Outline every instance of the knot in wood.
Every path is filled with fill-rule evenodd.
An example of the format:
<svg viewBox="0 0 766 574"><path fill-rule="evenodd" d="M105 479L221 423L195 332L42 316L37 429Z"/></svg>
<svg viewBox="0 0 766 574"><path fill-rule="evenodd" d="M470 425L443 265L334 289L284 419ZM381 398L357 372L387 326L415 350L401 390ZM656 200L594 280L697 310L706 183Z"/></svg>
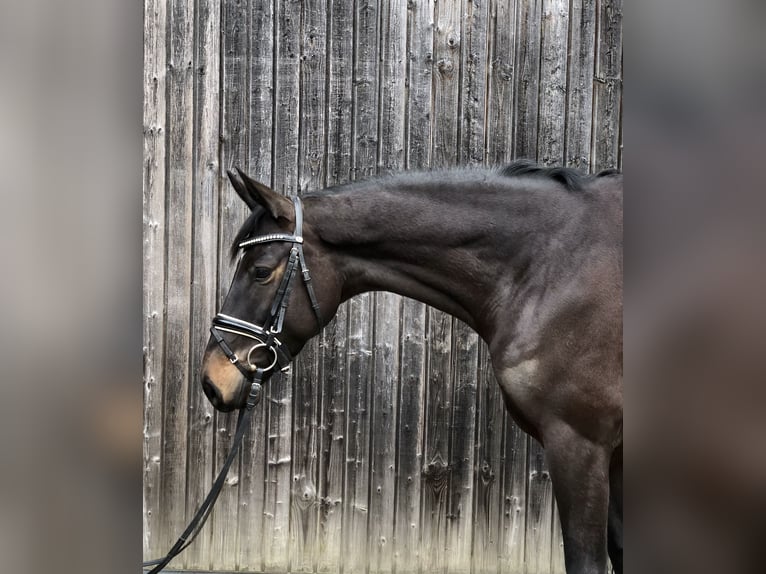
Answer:
<svg viewBox="0 0 766 574"><path fill-rule="evenodd" d="M442 59L437 62L437 67L440 73L445 76L451 77L454 71L454 65L452 60L448 59Z"/></svg>
<svg viewBox="0 0 766 574"><path fill-rule="evenodd" d="M486 483L492 482L494 480L495 474L490 465L486 460L482 464L480 469L482 480Z"/></svg>

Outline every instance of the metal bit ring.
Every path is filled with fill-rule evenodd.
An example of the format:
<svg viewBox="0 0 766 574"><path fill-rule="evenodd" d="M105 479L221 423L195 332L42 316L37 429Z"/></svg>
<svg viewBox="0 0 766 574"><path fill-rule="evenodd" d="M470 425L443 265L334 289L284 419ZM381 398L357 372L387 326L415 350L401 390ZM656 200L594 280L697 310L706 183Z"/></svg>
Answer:
<svg viewBox="0 0 766 574"><path fill-rule="evenodd" d="M267 367L263 368L263 371L269 371L276 365L278 360L277 353L273 346L270 346L264 343L260 342L251 347L247 355L246 359L248 364L250 368L254 371L259 367L251 361L251 356L254 351L260 348L268 348L272 353L274 358L271 364Z"/></svg>

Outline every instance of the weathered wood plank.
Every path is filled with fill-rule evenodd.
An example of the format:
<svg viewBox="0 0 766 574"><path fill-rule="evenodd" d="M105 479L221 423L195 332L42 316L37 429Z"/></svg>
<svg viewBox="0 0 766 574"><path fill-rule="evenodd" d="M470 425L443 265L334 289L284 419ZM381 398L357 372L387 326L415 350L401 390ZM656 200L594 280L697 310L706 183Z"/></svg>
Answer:
<svg viewBox="0 0 766 574"><path fill-rule="evenodd" d="M429 350L429 387L434 386L437 393L444 392L444 396L436 399L435 410L428 409L427 413L437 415L427 417L426 447L425 452L427 494L424 498L424 514L429 525L423 529L424 541L428 548L423 567L429 571L439 571L448 568L459 561L449 523L452 518L452 489L453 461L450 457L450 434L446 433L442 421L451 430L454 384L452 355L454 320L440 311L430 310L431 336ZM435 12L434 52L435 64L432 111L433 119L432 159L434 167L449 167L457 164L459 145L459 101L461 62L461 32L462 12L460 2L437 3ZM441 413L447 418L443 421L439 420ZM443 414L438 410L441 405L444 409Z"/></svg>
<svg viewBox="0 0 766 574"><path fill-rule="evenodd" d="M345 492L344 499L348 501L344 517L344 569L351 571L366 570L369 553L369 524L371 449L371 378L373 337L374 295L364 294L349 307L349 390L347 460ZM354 180L368 177L377 173L378 157L378 103L379 11L377 3L366 0L355 2L354 52L352 171Z"/></svg>
<svg viewBox="0 0 766 574"><path fill-rule="evenodd" d="M471 540L473 508L473 483L478 361L478 338L475 332L462 322L457 321L453 324L452 371L453 381L452 385L453 393L450 428L450 481L449 490L447 540L447 570L454 572L469 572L471 568Z"/></svg>
<svg viewBox="0 0 766 574"><path fill-rule="evenodd" d="M374 313L375 331L373 354L372 423L369 514L371 518L368 529L369 572L392 572L394 568L393 541L395 513L397 412L399 377L399 297L390 293L377 293Z"/></svg>
<svg viewBox="0 0 766 574"><path fill-rule="evenodd" d="M432 157L434 167L451 167L457 164L458 140L460 73L461 63L461 26L462 16L460 2L441 2L436 4L435 17L434 50L435 66L431 115L433 123Z"/></svg>
<svg viewBox="0 0 766 574"><path fill-rule="evenodd" d="M329 46L328 50L329 60L328 64L329 84L328 88L327 157L327 186L346 182L351 179L352 161L353 100L354 86L354 0L329 0L330 4L328 17L330 30L328 40Z"/></svg>
<svg viewBox="0 0 766 574"><path fill-rule="evenodd" d="M246 0L236 0L222 3L221 26L222 76L221 119L222 139L221 160L222 174L235 167L245 168L248 155L248 113L249 105L247 76L248 72L248 13ZM234 569L238 560L239 532L238 524L240 468L239 461L235 461L228 475L225 485L210 519L211 546L210 563L220 569ZM236 194L227 179L219 198L219 261L218 274L219 286L217 308L221 307L236 268L229 261L228 250L238 229L248 215L248 209ZM221 467L230 448L236 425L236 413L216 413L215 428L215 467L212 472Z"/></svg>
<svg viewBox="0 0 766 574"><path fill-rule="evenodd" d="M569 29L570 39L568 74L567 107L565 145L565 160L567 165L587 170L591 169L591 161L593 106L593 80L596 21L595 0L572 0Z"/></svg>
<svg viewBox="0 0 766 574"><path fill-rule="evenodd" d="M253 178L271 186L272 162L272 123L274 90L273 85L273 4L269 2L251 2L248 8L249 28L247 36L249 56L248 73L248 106L247 113L248 130L247 171ZM251 419L251 426L243 441L240 464L238 529L240 533L238 568L256 571L263 571L264 540L269 540L264 531L264 512L266 481L266 452L268 440L268 401L265 397L258 406ZM283 384L282 377L276 377L270 384ZM230 190L230 184L226 180L226 187ZM223 256L227 255L224 247Z"/></svg>
<svg viewBox="0 0 766 574"><path fill-rule="evenodd" d="M426 314L425 305L406 298L402 301L401 318L400 387L398 397L398 427L396 467L397 471L397 482L395 508L396 521L394 534L396 571L401 572L414 572L418 570L420 551L420 524L422 449L425 404L425 336Z"/></svg>
<svg viewBox="0 0 766 574"><path fill-rule="evenodd" d="M165 194L166 176L165 165L167 140L166 121L166 39L165 32L167 24L166 4L165 0L144 0L144 39L143 178L143 383L144 387L143 470L143 559L152 559L163 553L161 526L160 471L162 462L162 410L164 346Z"/></svg>
<svg viewBox="0 0 766 574"><path fill-rule="evenodd" d="M392 572L394 568L394 539L396 476L396 459L399 370L400 323L401 297L388 293L378 293L375 297L374 377L372 397L373 430L371 445L371 497L369 511L371 517L369 535L369 572ZM379 30L380 36L378 157L379 173L383 174L400 171L404 166L405 122L406 38L407 0L392 0L381 6Z"/></svg>
<svg viewBox="0 0 766 574"><path fill-rule="evenodd" d="M515 66L516 70L514 102L514 158L524 158L537 159L537 146L539 95L541 9L543 0L530 0L517 3L516 32L516 57Z"/></svg>
<svg viewBox="0 0 766 574"><path fill-rule="evenodd" d="M323 331L322 362L322 402L320 428L320 474L318 483L320 510L317 544L317 572L323 573L336 571L342 563L344 510L346 502L344 494L347 434L347 394L348 372L347 357L349 304L342 304L333 320ZM354 13L352 0L328 0L327 73L328 77L326 151L326 187L348 181L351 175L352 124L353 35L348 32L353 29Z"/></svg>
<svg viewBox="0 0 766 574"><path fill-rule="evenodd" d="M567 68L569 25L569 0L542 0L541 46L539 92L538 161L544 165L562 165L564 160L567 78Z"/></svg>
<svg viewBox="0 0 766 574"><path fill-rule="evenodd" d="M341 305L333 321L324 329L321 362L321 404L319 429L320 437L318 490L319 512L319 519L316 551L317 555L317 572L331 572L336 570L342 562L342 543L343 493L346 433L346 389L347 371L346 358L348 315L348 305Z"/></svg>
<svg viewBox="0 0 766 574"><path fill-rule="evenodd" d="M298 173L298 159L301 100L300 83L301 3L295 0L281 0L276 3L274 36L275 40L275 73L273 125L273 189L284 194L297 194L299 184ZM268 540L264 541L264 570L283 572L290 569L290 525L291 499L293 479L292 468L292 442L295 388L297 384L295 372L304 368L297 362L290 377L282 377L282 383L269 386L269 430L267 494L265 498L265 515L264 528L268 533ZM308 357L304 357L301 364L306 366Z"/></svg>
<svg viewBox="0 0 766 574"><path fill-rule="evenodd" d="M514 423L507 411L503 414L504 434L504 448L501 488L503 515L501 525L502 539L500 557L501 572L524 572L526 548L526 531L527 485L528 473L527 456L529 437Z"/></svg>
<svg viewBox="0 0 766 574"><path fill-rule="evenodd" d="M190 0L173 0L169 3L168 52L168 91L167 124L168 136L166 218L166 260L164 385L163 392L163 426L161 488L163 508L179 509L179 511L163 513L165 538L168 548L185 526L185 514L180 509L185 508L187 431L188 427L187 414L189 386L189 307L191 275L192 186L193 160L193 92L194 88L193 47L194 3Z"/></svg>
<svg viewBox="0 0 766 574"><path fill-rule="evenodd" d="M505 409L499 386L494 377L487 347L482 341L479 352L479 381L477 401L477 448L475 465L476 469L473 486L474 493L473 536L473 571L477 573L498 573L502 536L501 526L503 503L501 496L501 482L505 468L503 464L503 449L504 433L503 418Z"/></svg>
<svg viewBox="0 0 766 574"><path fill-rule="evenodd" d="M446 569L452 557L447 551L451 471L449 445L449 436L444 430L450 427L453 394L453 383L451 358L453 318L437 310L429 309L428 382L424 455L422 518L422 538L423 548L421 570L425 572L440 572ZM431 119L432 123L431 157L434 168L456 165L458 149L458 139L460 71L461 15L460 5L456 3L437 3L435 8L434 53L435 69L433 76Z"/></svg>
<svg viewBox="0 0 766 574"><path fill-rule="evenodd" d="M472 566L473 496L476 413L476 399L478 380L478 335L464 323L456 320L453 324L453 402L450 444L450 462L451 474L447 539L447 570L453 572L469 572ZM486 55L488 20L488 3L464 0L462 7L461 54L459 90L458 161L461 165L479 165L484 162L485 152Z"/></svg>
<svg viewBox="0 0 766 574"><path fill-rule="evenodd" d="M195 57L194 164L192 248L192 264L190 344L189 434L186 490L187 520L191 519L206 496L212 482L214 422L214 409L202 392L200 374L202 358L208 338L208 327L216 306L218 254L218 203L220 179L219 153L220 141L219 125L220 103L220 3L216 0L198 1L195 30ZM186 568L205 568L208 564L210 549L210 536L201 534L184 555Z"/></svg>
<svg viewBox="0 0 766 574"><path fill-rule="evenodd" d="M445 557L450 469L449 464L449 436L444 429L449 429L452 403L451 375L452 319L447 315L428 307L427 381L425 407L422 488L421 527L422 531L421 572L443 572L447 566Z"/></svg>
<svg viewBox="0 0 766 574"><path fill-rule="evenodd" d="M490 13L488 35L488 84L487 88L488 94L486 115L487 119L486 150L487 163L491 165L504 165L513 158L513 104L515 80L515 48L514 43L516 24L516 16L515 3L504 0L490 0Z"/></svg>
<svg viewBox="0 0 766 574"><path fill-rule="evenodd" d="M407 57L409 62L408 75L408 84L406 136L405 160L407 168L422 169L430 166L432 146L432 125L431 102L434 64L433 49L434 36L433 31L433 2L409 2L408 7L409 12Z"/></svg>
<svg viewBox="0 0 766 574"><path fill-rule="evenodd" d="M370 0L359 0L355 5L355 21L354 32L355 36L354 73L354 102L353 179L362 179L376 174L378 165L378 129L379 119L378 115L379 47L379 4Z"/></svg>
<svg viewBox="0 0 766 574"><path fill-rule="evenodd" d="M316 560L316 543L319 515L319 503L317 495L319 405L321 398L316 382L319 376L320 338L313 338L295 360L295 381L294 392L292 476L290 525L290 567L292 572L314 572ZM300 39L300 84L295 88L299 90L298 178L298 191L322 189L325 181L326 43L327 4L325 0L311 0L302 4ZM302 290L297 296L304 297Z"/></svg>
<svg viewBox="0 0 766 574"><path fill-rule="evenodd" d="M487 49L489 20L488 1L463 0L462 13L461 69L459 99L460 122L459 127L459 165L479 166L485 163L486 102L487 96Z"/></svg>
<svg viewBox="0 0 766 574"><path fill-rule="evenodd" d="M397 476L394 541L396 570L400 572L414 572L419 570L421 556L421 524L420 513L422 501L423 438L424 430L426 373L426 305L405 297L401 309L401 338L398 441L396 466ZM432 147L430 110L433 74L433 2L408 2L406 51L407 65L406 75L408 88L405 100L405 168L420 169L429 167Z"/></svg>
<svg viewBox="0 0 766 574"><path fill-rule="evenodd" d="M343 495L343 550L342 567L344 571L358 572L366 570L367 557L369 490L370 430L370 405L372 354L372 330L370 326L372 319L372 296L363 295L351 299L348 303L347 395L346 464Z"/></svg>
<svg viewBox="0 0 766 574"><path fill-rule="evenodd" d="M602 0L598 6L598 22L594 96L594 130L592 160L592 169L596 172L604 169L617 167L619 162L619 128L621 113L622 75L622 0Z"/></svg>

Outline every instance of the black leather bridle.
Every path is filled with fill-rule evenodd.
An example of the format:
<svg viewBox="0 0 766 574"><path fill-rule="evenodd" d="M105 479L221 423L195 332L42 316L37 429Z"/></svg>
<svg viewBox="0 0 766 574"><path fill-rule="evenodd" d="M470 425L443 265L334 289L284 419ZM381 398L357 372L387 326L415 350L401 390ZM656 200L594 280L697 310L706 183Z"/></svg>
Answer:
<svg viewBox="0 0 766 574"><path fill-rule="evenodd" d="M288 348L276 337L281 333L293 285L293 280L299 268L320 330L324 327L321 313L304 255L302 230L303 218L302 205L299 197L292 197L295 213L295 228L293 234L275 233L247 239L239 243L238 247L243 250L253 245L271 242L287 242L292 244L285 269L270 310L270 314L263 326L220 313L214 317L210 331L213 338L229 360L250 382L250 388L244 409L240 410L235 434L229 454L208 495L188 526L164 558L142 563L143 567L154 566L147 574L159 573L170 561L192 543L207 519L221 491L226 477L244 436L253 409L261 399L263 377L277 367L282 371L287 370L293 358ZM255 341L247 353L244 364L227 342L222 333L228 333L245 337ZM263 348L271 352L271 364L260 367L251 361L253 352Z"/></svg>
<svg viewBox="0 0 766 574"><path fill-rule="evenodd" d="M293 234L275 233L247 239L239 243L238 247L242 250L254 245L272 242L287 242L292 244L285 270L270 309L270 315L263 326L252 323L220 313L215 316L210 330L213 337L229 360L241 371L246 378L252 378L252 373L258 369L251 361L251 356L254 351L263 348L272 352L272 362L263 369L267 372L277 366L282 370L286 369L292 360L292 355L277 337L281 332L293 285L293 280L299 267L317 323L321 331L323 324L321 313L303 251L302 225L303 221L302 205L299 197L293 197L295 212L295 229ZM220 332L227 332L246 337L256 341L247 354L245 367L242 360L232 351Z"/></svg>

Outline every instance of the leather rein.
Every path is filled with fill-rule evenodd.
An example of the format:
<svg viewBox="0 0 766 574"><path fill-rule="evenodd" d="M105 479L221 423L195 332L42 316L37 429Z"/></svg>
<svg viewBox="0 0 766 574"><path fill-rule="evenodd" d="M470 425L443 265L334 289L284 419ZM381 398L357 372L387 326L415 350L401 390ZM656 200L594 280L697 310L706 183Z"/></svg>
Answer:
<svg viewBox="0 0 766 574"><path fill-rule="evenodd" d="M220 313L212 319L211 335L228 359L250 382L250 389L244 409L240 409L235 434L231 447L223 466L201 506L185 530L164 558L143 562L142 567L154 566L147 574L159 573L171 560L190 545L201 530L221 492L226 477L240 446L254 408L261 401L263 376L277 368L283 372L288 370L293 357L288 348L276 336L281 334L295 275L300 271L316 319L321 331L323 322L319 306L304 255L302 230L303 220L302 204L298 197L292 197L295 210L295 228L293 234L275 233L247 239L239 243L238 247L243 250L253 245L271 242L283 242L292 243L284 273L271 306L269 317L263 326ZM223 332L248 338L254 341L243 361L232 349L224 338ZM252 354L259 349L265 349L271 353L270 364L261 367L252 362Z"/></svg>

